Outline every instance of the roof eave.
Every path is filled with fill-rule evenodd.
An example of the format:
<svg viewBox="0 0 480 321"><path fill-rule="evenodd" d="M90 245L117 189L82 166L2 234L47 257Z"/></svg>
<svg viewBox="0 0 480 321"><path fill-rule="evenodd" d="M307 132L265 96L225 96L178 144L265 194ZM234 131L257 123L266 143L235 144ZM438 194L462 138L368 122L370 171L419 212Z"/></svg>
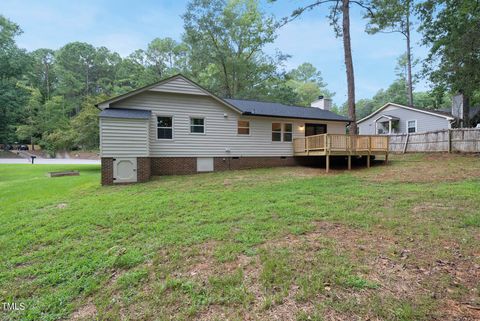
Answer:
<svg viewBox="0 0 480 321"><path fill-rule="evenodd" d="M242 112L242 115L247 116L251 116L268 117L275 118L294 119L307 119L311 120L330 121L343 122L350 123L353 121L349 119L343 119L345 120L339 119L317 118L309 117L289 116L283 116L267 114L260 114L248 112Z"/></svg>
<svg viewBox="0 0 480 321"><path fill-rule="evenodd" d="M387 107L391 105L402 108L404 108L415 111L432 115L433 116L441 117L446 119L450 121L455 119L454 118L446 115L444 115L430 111L424 110L395 103L387 103L381 107L367 116L357 121L357 125L358 124L368 119L369 119Z"/></svg>

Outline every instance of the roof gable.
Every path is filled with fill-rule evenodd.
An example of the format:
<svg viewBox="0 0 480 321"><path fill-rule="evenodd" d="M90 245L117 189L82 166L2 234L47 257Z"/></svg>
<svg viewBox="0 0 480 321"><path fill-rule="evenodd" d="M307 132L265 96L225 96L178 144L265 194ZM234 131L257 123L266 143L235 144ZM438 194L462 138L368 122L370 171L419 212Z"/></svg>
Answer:
<svg viewBox="0 0 480 321"><path fill-rule="evenodd" d="M209 95L206 91L202 89L198 86L186 80L185 78L179 76L167 81L149 88L149 91L163 92L180 93L186 94L203 95Z"/></svg>
<svg viewBox="0 0 480 321"><path fill-rule="evenodd" d="M427 114L438 117L444 118L448 120L453 120L454 118L450 116L443 114L431 111L429 111L413 107L406 106L394 103L386 103L385 105L373 112L369 115L357 121L357 125L358 124L376 115L387 108L390 107L400 108L413 111Z"/></svg>
<svg viewBox="0 0 480 321"><path fill-rule="evenodd" d="M108 100L95 104L99 109L103 110L110 107L110 104L123 100L147 91L158 92L163 92L178 93L196 95L209 96L224 105L238 112L241 112L237 108L224 100L211 93L199 85L180 74L179 74L155 83L112 98Z"/></svg>

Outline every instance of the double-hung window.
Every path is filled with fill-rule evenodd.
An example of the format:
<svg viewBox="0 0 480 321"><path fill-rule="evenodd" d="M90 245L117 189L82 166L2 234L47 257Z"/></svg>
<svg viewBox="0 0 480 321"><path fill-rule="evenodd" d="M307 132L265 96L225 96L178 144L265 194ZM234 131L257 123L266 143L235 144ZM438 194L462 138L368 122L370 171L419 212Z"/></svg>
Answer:
<svg viewBox="0 0 480 321"><path fill-rule="evenodd" d="M293 133L293 124L291 123L284 123L283 126L283 141L286 142L290 142L292 141Z"/></svg>
<svg viewBox="0 0 480 321"><path fill-rule="evenodd" d="M276 142L280 142L282 138L282 124L280 123L272 123L272 141Z"/></svg>
<svg viewBox="0 0 480 321"><path fill-rule="evenodd" d="M291 123L278 123L274 122L273 124L272 122L272 141L277 142L291 142L293 137L293 124Z"/></svg>
<svg viewBox="0 0 480 321"><path fill-rule="evenodd" d="M157 138L160 139L172 139L173 137L173 117L169 116L161 116L157 117Z"/></svg>
<svg viewBox="0 0 480 321"><path fill-rule="evenodd" d="M190 133L200 134L204 134L205 132L205 119L203 118L192 118L194 117L190 118Z"/></svg>
<svg viewBox="0 0 480 321"><path fill-rule="evenodd" d="M411 120L407 121L407 132L409 133L413 133L417 132L417 121L415 120Z"/></svg>
<svg viewBox="0 0 480 321"><path fill-rule="evenodd" d="M248 121L242 120L238 120L237 125L237 134L240 135L250 135L250 122Z"/></svg>

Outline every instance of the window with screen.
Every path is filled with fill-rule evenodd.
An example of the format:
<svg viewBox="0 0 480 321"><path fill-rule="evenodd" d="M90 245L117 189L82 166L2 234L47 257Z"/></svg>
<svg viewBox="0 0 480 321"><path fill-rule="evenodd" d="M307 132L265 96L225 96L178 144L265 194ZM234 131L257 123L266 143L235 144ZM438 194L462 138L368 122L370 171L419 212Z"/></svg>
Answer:
<svg viewBox="0 0 480 321"><path fill-rule="evenodd" d="M205 133L205 123L204 118L190 118L190 133L194 133L201 134Z"/></svg>
<svg viewBox="0 0 480 321"><path fill-rule="evenodd" d="M173 117L165 116L161 116L157 117L157 138L160 139L172 139L173 135Z"/></svg>
<svg viewBox="0 0 480 321"><path fill-rule="evenodd" d="M282 128L281 123L272 123L272 141L281 141L282 133Z"/></svg>
<svg viewBox="0 0 480 321"><path fill-rule="evenodd" d="M283 141L286 142L291 142L293 137L293 124L291 123L284 123L283 126Z"/></svg>
<svg viewBox="0 0 480 321"><path fill-rule="evenodd" d="M415 120L410 120L412 121L408 121L407 124L408 133L415 133L417 130L417 124Z"/></svg>

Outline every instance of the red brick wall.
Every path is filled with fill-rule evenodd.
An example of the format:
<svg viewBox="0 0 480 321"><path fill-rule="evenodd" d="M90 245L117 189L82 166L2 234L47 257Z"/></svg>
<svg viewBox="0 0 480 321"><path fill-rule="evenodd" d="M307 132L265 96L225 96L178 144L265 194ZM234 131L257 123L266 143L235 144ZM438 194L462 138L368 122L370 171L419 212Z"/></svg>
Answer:
<svg viewBox="0 0 480 321"><path fill-rule="evenodd" d="M196 157L151 157L151 175L171 175L192 174L197 172L196 167Z"/></svg>
<svg viewBox="0 0 480 321"><path fill-rule="evenodd" d="M149 157L138 157L137 160L137 178L138 182L144 182L149 180L151 176L151 158Z"/></svg>
<svg viewBox="0 0 480 321"><path fill-rule="evenodd" d="M299 164L296 157L287 157L283 158L279 157L241 157L237 158L229 157L214 157L214 170L216 171L235 170L253 168L260 168L286 166L295 166ZM154 157L151 159L152 175L169 175L190 174L197 173L195 157Z"/></svg>
<svg viewBox="0 0 480 321"><path fill-rule="evenodd" d="M101 184L104 185L109 185L113 184L113 158L101 158Z"/></svg>
<svg viewBox="0 0 480 321"><path fill-rule="evenodd" d="M241 157L237 158L229 157L221 158L223 157L216 157L214 160L214 171L230 170L234 170L254 168L281 167L279 166L293 166L297 165L297 160L293 157L284 157L286 158L278 157Z"/></svg>

